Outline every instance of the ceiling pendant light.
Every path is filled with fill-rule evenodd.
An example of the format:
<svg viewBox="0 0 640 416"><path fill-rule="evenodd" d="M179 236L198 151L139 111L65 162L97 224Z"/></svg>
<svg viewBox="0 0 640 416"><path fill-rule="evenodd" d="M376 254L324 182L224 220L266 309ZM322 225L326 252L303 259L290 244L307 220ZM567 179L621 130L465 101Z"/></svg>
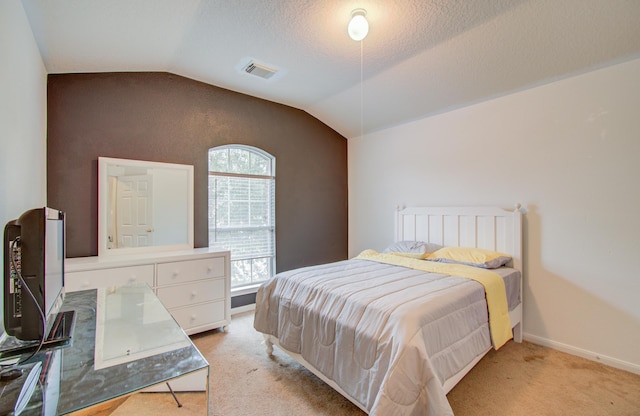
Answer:
<svg viewBox="0 0 640 416"><path fill-rule="evenodd" d="M351 15L351 19L348 25L348 32L350 37L355 41L360 41L364 39L368 34L369 26L368 22L366 18L366 9L354 9Z"/></svg>
<svg viewBox="0 0 640 416"><path fill-rule="evenodd" d="M362 138L364 134L364 87L363 83L364 77L364 42L361 41L367 36L369 29L369 25L366 16L366 10L360 8L352 11L351 15L351 19L348 25L348 32L350 37L355 41L360 42L360 138Z"/></svg>

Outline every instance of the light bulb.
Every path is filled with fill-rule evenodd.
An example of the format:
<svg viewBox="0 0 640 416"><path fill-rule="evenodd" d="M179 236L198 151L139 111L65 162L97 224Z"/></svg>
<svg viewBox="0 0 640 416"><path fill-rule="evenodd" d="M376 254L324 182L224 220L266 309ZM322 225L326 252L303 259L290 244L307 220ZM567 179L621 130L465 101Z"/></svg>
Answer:
<svg viewBox="0 0 640 416"><path fill-rule="evenodd" d="M366 18L366 11L363 9L357 9L352 12L352 17L349 23L348 27L348 31L349 35L353 40L357 41L361 41L367 36L369 28L368 22Z"/></svg>

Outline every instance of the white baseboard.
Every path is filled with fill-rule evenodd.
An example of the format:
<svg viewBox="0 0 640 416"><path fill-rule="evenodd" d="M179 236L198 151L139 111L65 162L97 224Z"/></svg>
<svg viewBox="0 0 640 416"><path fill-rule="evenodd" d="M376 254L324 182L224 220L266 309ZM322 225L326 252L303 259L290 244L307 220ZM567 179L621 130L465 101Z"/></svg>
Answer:
<svg viewBox="0 0 640 416"><path fill-rule="evenodd" d="M580 357L612 367L640 375L640 365L625 361L586 350L538 336L527 333L524 333L524 340L528 341L532 343L551 348L563 352Z"/></svg>
<svg viewBox="0 0 640 416"><path fill-rule="evenodd" d="M247 305L241 306L234 308L231 309L231 313L232 317L233 315L249 311L255 310L255 303L251 304L249 304Z"/></svg>

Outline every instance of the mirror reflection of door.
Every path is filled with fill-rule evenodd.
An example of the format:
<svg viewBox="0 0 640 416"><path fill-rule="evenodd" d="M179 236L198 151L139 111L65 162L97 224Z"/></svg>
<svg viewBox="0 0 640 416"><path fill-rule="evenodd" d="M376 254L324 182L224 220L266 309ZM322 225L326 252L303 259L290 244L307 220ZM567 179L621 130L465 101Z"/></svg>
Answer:
<svg viewBox="0 0 640 416"><path fill-rule="evenodd" d="M131 176L121 176L117 178L116 193L116 235L117 247L145 247L153 244L153 223L152 221L153 179L151 175L135 175Z"/></svg>

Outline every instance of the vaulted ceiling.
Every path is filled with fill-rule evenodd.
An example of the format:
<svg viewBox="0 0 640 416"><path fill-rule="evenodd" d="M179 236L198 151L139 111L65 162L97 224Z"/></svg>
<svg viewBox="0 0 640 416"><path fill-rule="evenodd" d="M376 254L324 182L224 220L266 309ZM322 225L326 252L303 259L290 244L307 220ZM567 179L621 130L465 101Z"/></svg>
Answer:
<svg viewBox="0 0 640 416"><path fill-rule="evenodd" d="M48 73L68 73L122 71L165 71L304 110L348 138L464 106L601 67L640 57L640 1L636 0L81 0L22 0ZM362 43L349 39L346 29L353 9L366 8L371 31ZM243 70L250 60L279 71L267 81Z"/></svg>

